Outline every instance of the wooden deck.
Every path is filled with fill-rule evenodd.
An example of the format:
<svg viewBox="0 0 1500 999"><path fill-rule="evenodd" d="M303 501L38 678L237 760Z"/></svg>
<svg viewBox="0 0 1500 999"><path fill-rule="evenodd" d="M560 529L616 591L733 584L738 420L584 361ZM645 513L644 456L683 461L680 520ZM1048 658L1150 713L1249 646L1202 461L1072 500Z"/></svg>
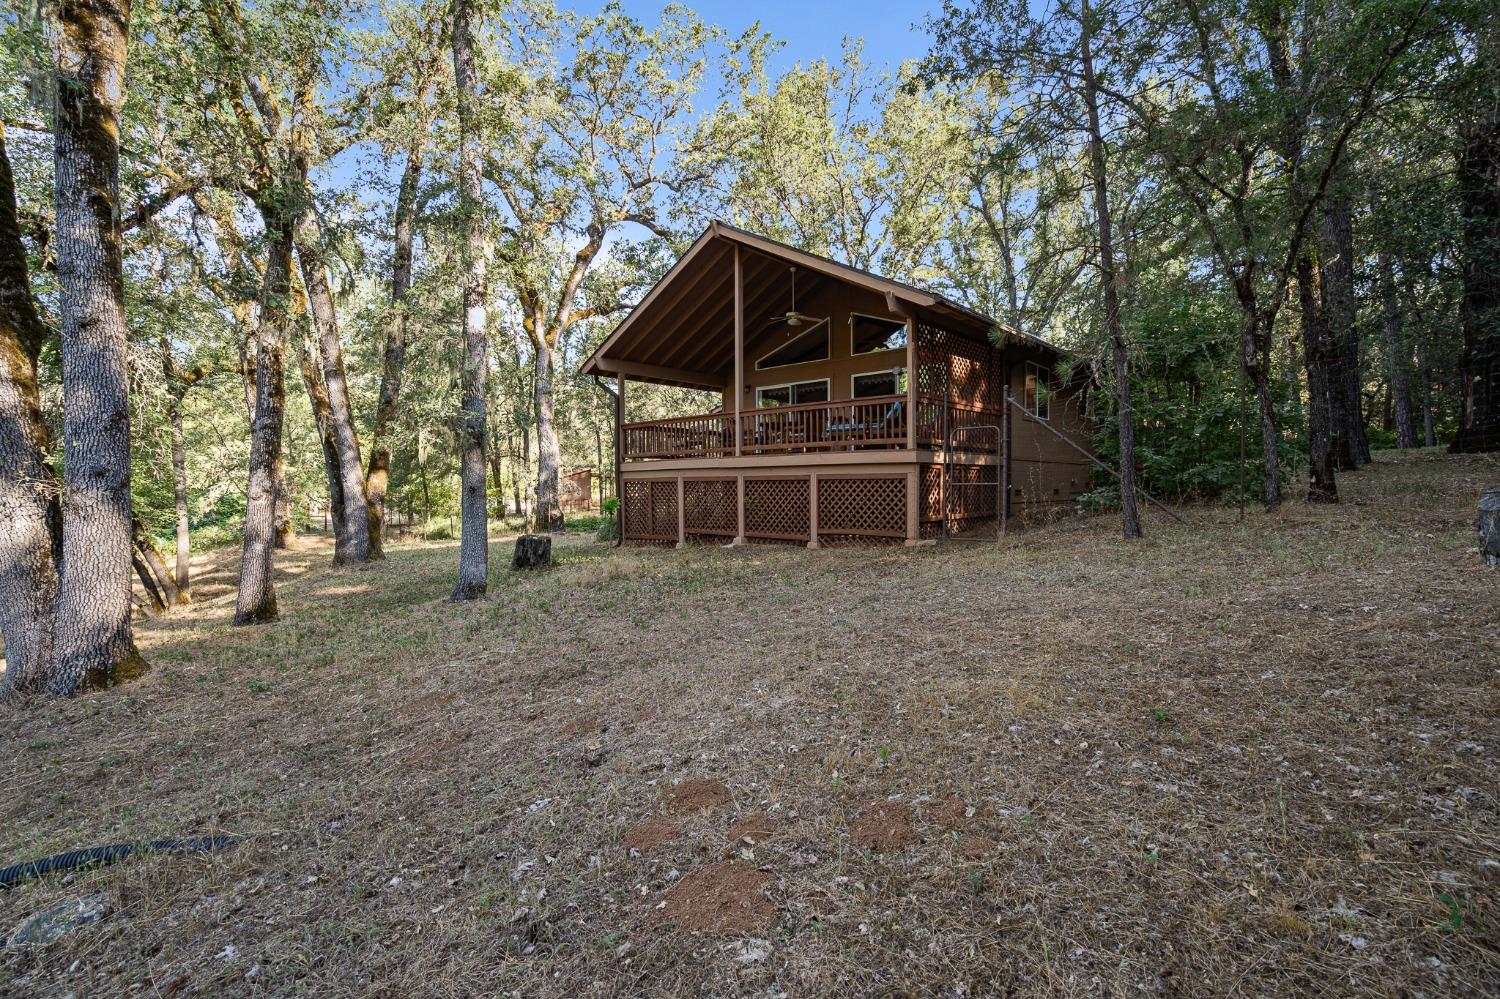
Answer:
<svg viewBox="0 0 1500 999"><path fill-rule="evenodd" d="M953 437L953 448L975 453L994 454L998 448L998 434L970 433L982 427L998 428L1002 417L998 411L918 396L916 427L909 426L910 400L903 394L849 400L763 408L739 414L737 443L734 413L711 413L624 424L623 459L628 462L742 456L848 452L942 447L946 437Z"/></svg>

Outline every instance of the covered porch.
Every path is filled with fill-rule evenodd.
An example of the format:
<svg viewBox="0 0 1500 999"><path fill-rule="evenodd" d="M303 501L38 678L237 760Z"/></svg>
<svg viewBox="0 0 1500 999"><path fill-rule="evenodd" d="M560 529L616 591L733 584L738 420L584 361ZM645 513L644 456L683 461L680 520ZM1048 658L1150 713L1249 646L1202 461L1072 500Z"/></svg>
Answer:
<svg viewBox="0 0 1500 999"><path fill-rule="evenodd" d="M914 544L930 541L949 527L1004 516L1009 422L1005 397L1011 368L994 340L995 322L945 298L715 222L581 367L582 373L616 380L616 455L624 539L658 543L780 541L818 545L832 539L889 539ZM712 393L703 412L629 421L632 382L686 387ZM1023 351L1051 347L1006 329Z"/></svg>

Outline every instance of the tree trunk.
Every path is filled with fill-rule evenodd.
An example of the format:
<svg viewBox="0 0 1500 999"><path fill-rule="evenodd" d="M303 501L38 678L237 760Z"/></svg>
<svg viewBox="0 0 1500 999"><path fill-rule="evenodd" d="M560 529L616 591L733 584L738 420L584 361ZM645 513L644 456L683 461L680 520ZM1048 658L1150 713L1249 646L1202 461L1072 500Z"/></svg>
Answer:
<svg viewBox="0 0 1500 999"><path fill-rule="evenodd" d="M166 602L157 584L157 580L139 553L132 550L131 559L131 566L134 570L147 597L147 603L142 607L148 616L159 615L165 612L167 608Z"/></svg>
<svg viewBox="0 0 1500 999"><path fill-rule="evenodd" d="M1370 454L1362 404L1363 379L1360 356L1360 339L1356 320L1353 229L1351 207L1342 192L1333 191L1323 209L1317 241L1322 261L1323 317L1330 367L1328 374L1332 405L1335 462L1342 469L1356 469L1370 462Z"/></svg>
<svg viewBox="0 0 1500 999"><path fill-rule="evenodd" d="M335 544L333 563L340 566L347 561L349 539L345 524L346 510L343 495L344 482L341 474L336 440L332 424L328 394L323 378L323 369L316 357L320 346L305 327L300 338L299 365L321 446L327 486L327 508Z"/></svg>
<svg viewBox="0 0 1500 999"><path fill-rule="evenodd" d="M432 520L432 504L429 479L427 469L427 446L423 430L419 427L416 434L417 438L417 465L424 512L424 525Z"/></svg>
<svg viewBox="0 0 1500 999"><path fill-rule="evenodd" d="M118 217L119 140L130 0L65 0L55 8L56 108L54 139L57 267L64 412L64 455L63 532L51 692L63 697L139 675L146 667L133 642L130 575L131 521L128 349Z"/></svg>
<svg viewBox="0 0 1500 999"><path fill-rule="evenodd" d="M1275 410L1270 360L1271 319L1258 309L1245 315L1242 321L1242 364L1255 396L1262 443L1262 502L1268 512L1277 509L1280 503L1279 439L1280 433Z"/></svg>
<svg viewBox="0 0 1500 999"><path fill-rule="evenodd" d="M1458 387L1461 407L1458 432L1450 448L1455 453L1500 450L1500 106L1491 101L1485 111L1462 130L1456 170L1463 225L1461 260L1462 295L1460 311L1464 347L1458 365Z"/></svg>
<svg viewBox="0 0 1500 999"><path fill-rule="evenodd" d="M145 525L138 517L132 517L132 541L136 555L148 570L154 582L158 601L162 604L162 609L169 610L176 606L179 601L178 590L165 561Z"/></svg>
<svg viewBox="0 0 1500 999"><path fill-rule="evenodd" d="M527 519L526 495L523 486L524 479L529 475L531 450L529 428L523 425L520 429L520 464L513 478L513 489L517 513L523 522L523 526L529 526Z"/></svg>
<svg viewBox="0 0 1500 999"><path fill-rule="evenodd" d="M0 700L46 688L52 658L54 626L53 615L58 583L55 555L60 544L60 516L57 480L46 459L49 442L38 391L37 358L49 333L39 314L30 284L28 264L18 222L13 178L0 122L0 525L0 635L4 641L6 669L0 676Z"/></svg>
<svg viewBox="0 0 1500 999"><path fill-rule="evenodd" d="M1308 502L1336 504L1339 500L1333 451L1335 402L1331 385L1329 335L1325 320L1320 261L1309 251L1302 254L1296 264L1304 358L1307 373L1309 465Z"/></svg>
<svg viewBox="0 0 1500 999"><path fill-rule="evenodd" d="M458 602L476 599L487 592L488 558L486 475L486 406L487 322L486 307L488 239L481 204L482 197L480 136L476 133L474 45L470 0L453 0L452 48L459 129L459 177L461 217L466 228L461 249L465 268L462 294L463 308L463 359L461 375L461 533L458 580L449 600Z"/></svg>
<svg viewBox="0 0 1500 999"><path fill-rule="evenodd" d="M337 315L316 216L309 206L296 228L296 247L322 363L322 381L326 393L328 429L333 440L335 465L331 472L340 482L339 501L343 516L336 518L339 534L335 563L364 563L370 560L369 515L364 486L363 464L343 362Z"/></svg>
<svg viewBox="0 0 1500 999"><path fill-rule="evenodd" d="M174 582L177 588L179 602L191 602L190 575L190 528L186 473L185 441L182 412L183 395L169 390L168 397L168 417L170 429L176 517L175 540L175 575Z"/></svg>
<svg viewBox="0 0 1500 999"><path fill-rule="evenodd" d="M391 283L391 311L383 357L382 373L365 483L368 507L370 558L383 558L383 534L385 503L388 488L391 456L388 437L400 396L407 339L407 302L413 270L415 221L427 138L425 132L410 145L398 193L394 218L394 254Z"/></svg>
<svg viewBox="0 0 1500 999"><path fill-rule="evenodd" d="M534 345L535 373L534 391L536 412L537 458L538 468L535 491L534 528L540 532L551 533L563 531L564 523L560 502L561 455L559 441L556 433L553 382L555 371L555 356L553 344L545 336L537 339Z"/></svg>
<svg viewBox="0 0 1500 999"><path fill-rule="evenodd" d="M1424 440L1424 447L1436 447L1435 423L1432 392L1433 379L1431 367L1427 360L1427 352L1425 347L1419 347L1419 359L1422 375L1422 408Z"/></svg>
<svg viewBox="0 0 1500 999"><path fill-rule="evenodd" d="M1384 335L1389 369L1389 400L1399 448L1413 448L1417 446L1415 428L1413 422L1409 373L1410 348L1406 345L1401 326L1401 315L1392 257L1388 251L1382 251L1379 258Z"/></svg>
<svg viewBox="0 0 1500 999"><path fill-rule="evenodd" d="M290 496L286 485L283 458L278 453L269 473L274 492L273 505L273 548L285 550L295 545L295 526L290 509ZM240 359L242 380L246 398L246 407L250 430L253 436L256 417L257 373L259 354L259 337L262 317L261 310L256 309L255 329L247 334L241 345Z"/></svg>
<svg viewBox="0 0 1500 999"><path fill-rule="evenodd" d="M1098 99L1091 44L1091 16L1087 0L1082 0L1079 14L1082 71L1090 144L1090 162L1094 206L1098 231L1099 259L1106 327L1111 343L1118 407L1118 441L1120 456L1120 493L1123 538L1129 539L1142 537L1136 494L1133 411L1127 349L1120 313L1118 275L1114 261L1111 217L1108 196L1106 155L1098 108Z"/></svg>
<svg viewBox="0 0 1500 999"><path fill-rule="evenodd" d="M602 435L599 421L596 418L593 422L593 433L596 445L596 466L597 471L599 507L602 511L602 504L605 498L605 481L602 446Z"/></svg>
<svg viewBox="0 0 1500 999"><path fill-rule="evenodd" d="M491 448L488 455L490 464L491 486L497 497L500 508L500 514L503 518L505 513L504 508L503 482L504 468L503 457L496 448Z"/></svg>
<svg viewBox="0 0 1500 999"><path fill-rule="evenodd" d="M273 577L273 553L278 535L279 508L286 497L283 478L280 482L284 411L284 352L291 291L290 276L292 261L292 216L283 208L268 204L261 207L268 247L259 321L255 377L256 395L249 453L243 548L234 624L245 625L276 619L277 608Z"/></svg>
<svg viewBox="0 0 1500 999"><path fill-rule="evenodd" d="M284 459L279 454L273 464L271 473L275 492L274 499L274 549L287 550L296 547L296 527L291 495L286 480ZM278 359L278 366L284 371L284 347L283 356Z"/></svg>

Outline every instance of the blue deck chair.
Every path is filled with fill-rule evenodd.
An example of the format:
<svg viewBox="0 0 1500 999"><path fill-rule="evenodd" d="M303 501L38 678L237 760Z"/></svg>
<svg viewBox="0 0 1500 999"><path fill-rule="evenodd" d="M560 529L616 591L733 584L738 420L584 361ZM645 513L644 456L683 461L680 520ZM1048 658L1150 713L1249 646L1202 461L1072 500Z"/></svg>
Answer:
<svg viewBox="0 0 1500 999"><path fill-rule="evenodd" d="M823 438L827 440L831 434L844 433L851 433L855 431L873 430L889 426L901 411L903 403L899 400L894 402L886 413L880 420L867 423L849 421L838 423L830 422L824 432ZM851 440L851 445L860 442Z"/></svg>

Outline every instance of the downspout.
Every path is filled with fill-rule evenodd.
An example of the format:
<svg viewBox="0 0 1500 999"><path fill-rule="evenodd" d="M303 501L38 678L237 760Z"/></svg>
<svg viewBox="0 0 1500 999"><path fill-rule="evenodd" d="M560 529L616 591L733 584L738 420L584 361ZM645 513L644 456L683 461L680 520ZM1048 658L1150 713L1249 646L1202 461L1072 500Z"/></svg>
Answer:
<svg viewBox="0 0 1500 999"><path fill-rule="evenodd" d="M616 538L612 547L619 548L623 543L624 483L622 479L623 457L623 432L624 374L617 376L621 388L618 392L608 387L597 374L592 376L596 386L614 397L614 478L617 502L616 513Z"/></svg>

